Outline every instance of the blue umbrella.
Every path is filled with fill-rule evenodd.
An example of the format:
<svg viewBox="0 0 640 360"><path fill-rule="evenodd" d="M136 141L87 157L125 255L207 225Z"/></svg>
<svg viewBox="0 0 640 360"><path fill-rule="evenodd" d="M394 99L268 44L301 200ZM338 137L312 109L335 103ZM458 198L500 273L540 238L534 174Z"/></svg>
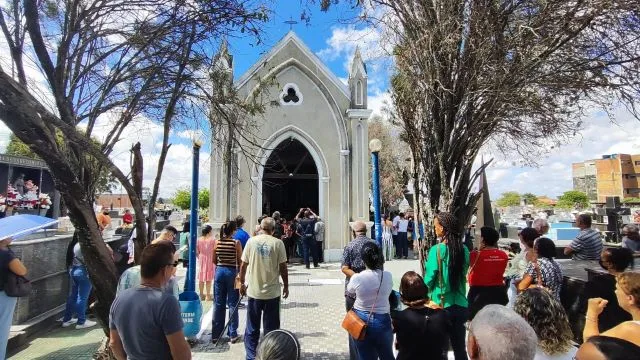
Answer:
<svg viewBox="0 0 640 360"><path fill-rule="evenodd" d="M3 240L7 238L13 238L13 239L28 235L38 230L57 223L59 220L35 215L20 214L20 215L11 216L0 219L0 240Z"/></svg>

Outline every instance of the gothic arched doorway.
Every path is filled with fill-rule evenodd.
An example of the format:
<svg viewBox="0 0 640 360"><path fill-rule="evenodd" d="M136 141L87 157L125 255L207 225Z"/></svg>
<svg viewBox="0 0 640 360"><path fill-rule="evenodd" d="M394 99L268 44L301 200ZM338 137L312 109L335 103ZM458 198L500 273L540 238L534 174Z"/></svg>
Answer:
<svg viewBox="0 0 640 360"><path fill-rule="evenodd" d="M281 142L271 153L265 165L262 180L262 213L271 215L275 211L279 211L286 219L290 219L296 215L300 208L309 206L314 212L319 213L318 171L312 155L301 142L292 137Z"/></svg>

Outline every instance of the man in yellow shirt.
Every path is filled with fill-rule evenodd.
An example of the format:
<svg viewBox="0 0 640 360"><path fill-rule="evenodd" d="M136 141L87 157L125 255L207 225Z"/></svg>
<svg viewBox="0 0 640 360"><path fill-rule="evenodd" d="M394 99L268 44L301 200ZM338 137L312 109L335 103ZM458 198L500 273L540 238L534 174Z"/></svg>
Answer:
<svg viewBox="0 0 640 360"><path fill-rule="evenodd" d="M262 234L253 237L249 239L242 254L239 278L242 285L240 291L242 295L248 295L247 320L244 340L247 360L254 360L260 335L260 320L263 319L263 326L265 335L272 331L280 328L280 287L279 276L283 279L282 298L286 299L289 293L288 286L287 258L284 243L279 239L272 236L275 226L275 219L268 217L261 221ZM244 286L246 279L249 286Z"/></svg>

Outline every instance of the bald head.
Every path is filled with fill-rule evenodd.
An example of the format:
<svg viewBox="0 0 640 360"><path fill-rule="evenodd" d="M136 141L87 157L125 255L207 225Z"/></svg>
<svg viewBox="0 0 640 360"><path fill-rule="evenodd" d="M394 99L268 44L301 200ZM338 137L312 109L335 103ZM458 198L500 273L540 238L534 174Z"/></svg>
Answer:
<svg viewBox="0 0 640 360"><path fill-rule="evenodd" d="M353 231L357 234L355 235L362 235L366 234L367 230L367 225L362 221L356 221L352 226Z"/></svg>

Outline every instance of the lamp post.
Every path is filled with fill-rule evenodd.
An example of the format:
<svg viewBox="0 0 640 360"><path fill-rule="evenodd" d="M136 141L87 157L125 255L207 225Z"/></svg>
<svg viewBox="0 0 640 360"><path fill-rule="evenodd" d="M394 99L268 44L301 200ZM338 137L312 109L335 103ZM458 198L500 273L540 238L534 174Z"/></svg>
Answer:
<svg viewBox="0 0 640 360"><path fill-rule="evenodd" d="M379 167L379 153L382 148L382 142L378 139L372 139L369 143L369 149L371 153L372 165L372 179L373 195L374 217L375 239L379 246L382 247L382 233L381 218L380 207L381 209L380 192Z"/></svg>
<svg viewBox="0 0 640 360"><path fill-rule="evenodd" d="M196 260L197 237L198 215L198 188L199 166L199 154L201 145L201 141L194 139L193 146L192 182L191 192L190 211L190 228L189 251L189 265L187 273L187 281L185 285L185 292L195 292Z"/></svg>

